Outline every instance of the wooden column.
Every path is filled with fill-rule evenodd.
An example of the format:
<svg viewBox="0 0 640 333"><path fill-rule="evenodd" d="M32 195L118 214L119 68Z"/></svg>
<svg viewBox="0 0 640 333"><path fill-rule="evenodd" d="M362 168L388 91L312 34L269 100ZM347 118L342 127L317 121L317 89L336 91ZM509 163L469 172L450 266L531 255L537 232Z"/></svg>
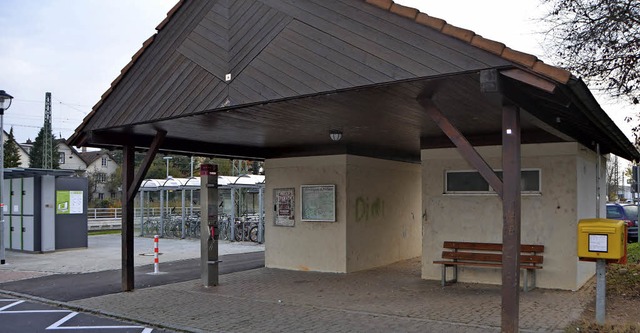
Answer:
<svg viewBox="0 0 640 333"><path fill-rule="evenodd" d="M502 332L518 332L519 324L519 277L520 273L519 264L519 257L521 238L521 144L520 110L515 106L503 106L502 129L502 157L503 179L503 225L502 294Z"/></svg>
<svg viewBox="0 0 640 333"><path fill-rule="evenodd" d="M134 218L134 200L127 195L128 191L132 187L134 176L134 147L129 145L124 147L123 152L122 183L123 192L122 205L122 231L121 235L122 239L121 243L122 251L122 291L130 291L134 289L134 234L133 230Z"/></svg>
<svg viewBox="0 0 640 333"><path fill-rule="evenodd" d="M134 289L134 234L133 230L134 222L134 202L135 196L142 182L144 176L148 170L162 142L166 136L166 131L158 131L155 136L149 149L137 172L134 177L135 159L135 147L132 145L127 145L123 147L122 186L122 239L121 243L122 265L122 291L130 291Z"/></svg>

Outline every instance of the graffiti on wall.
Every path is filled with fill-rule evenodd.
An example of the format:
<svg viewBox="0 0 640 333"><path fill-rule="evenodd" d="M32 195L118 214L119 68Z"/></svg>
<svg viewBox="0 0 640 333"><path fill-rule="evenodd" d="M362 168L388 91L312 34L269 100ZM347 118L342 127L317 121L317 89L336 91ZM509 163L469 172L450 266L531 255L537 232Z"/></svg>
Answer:
<svg viewBox="0 0 640 333"><path fill-rule="evenodd" d="M385 213L385 204L384 200L380 199L379 197L372 200L368 200L370 198L361 196L356 199L356 221L366 221L380 217L384 217Z"/></svg>

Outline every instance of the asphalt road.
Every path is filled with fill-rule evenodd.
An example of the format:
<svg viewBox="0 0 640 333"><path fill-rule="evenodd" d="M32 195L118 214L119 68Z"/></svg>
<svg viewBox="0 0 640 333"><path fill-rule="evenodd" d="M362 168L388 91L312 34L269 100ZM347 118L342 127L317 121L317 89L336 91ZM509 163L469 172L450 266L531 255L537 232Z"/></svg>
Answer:
<svg viewBox="0 0 640 333"><path fill-rule="evenodd" d="M0 291L4 290L17 292L47 299L67 302L82 299L121 292L121 270L109 270L97 272L80 274L59 274L23 280L9 282L0 284ZM153 265L140 266L135 268L135 288L138 289L192 280L200 278L200 258L169 262L160 264L160 272L167 274L152 275L147 273L153 272ZM220 256L221 263L219 269L220 274L224 274L264 267L264 252L249 252L251 253L233 254Z"/></svg>
<svg viewBox="0 0 640 333"><path fill-rule="evenodd" d="M90 314L82 313L56 307L16 298L4 298L0 295L0 332L5 333L42 333L54 331L63 332L122 333L168 333L169 331L152 328L132 323L128 323L113 319Z"/></svg>

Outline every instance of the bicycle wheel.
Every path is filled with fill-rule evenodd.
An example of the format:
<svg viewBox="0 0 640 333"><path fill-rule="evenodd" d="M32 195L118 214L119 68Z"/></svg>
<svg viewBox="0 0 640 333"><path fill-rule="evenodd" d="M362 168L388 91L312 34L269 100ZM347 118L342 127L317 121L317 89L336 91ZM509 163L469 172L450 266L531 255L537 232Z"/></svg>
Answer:
<svg viewBox="0 0 640 333"><path fill-rule="evenodd" d="M241 241L243 237L243 229L241 225L237 225L235 231L235 233L234 237L235 241Z"/></svg>
<svg viewBox="0 0 640 333"><path fill-rule="evenodd" d="M251 228L249 232L249 239L253 242L258 242L258 228L259 227L255 226Z"/></svg>

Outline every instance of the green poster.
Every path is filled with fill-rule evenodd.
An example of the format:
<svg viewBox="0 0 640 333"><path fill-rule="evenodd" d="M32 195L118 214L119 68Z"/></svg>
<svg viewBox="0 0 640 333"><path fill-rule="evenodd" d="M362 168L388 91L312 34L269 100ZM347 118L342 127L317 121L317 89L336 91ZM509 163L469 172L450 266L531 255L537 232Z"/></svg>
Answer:
<svg viewBox="0 0 640 333"><path fill-rule="evenodd" d="M56 214L70 214L70 191L56 191Z"/></svg>
<svg viewBox="0 0 640 333"><path fill-rule="evenodd" d="M56 214L83 214L83 191L56 191Z"/></svg>

